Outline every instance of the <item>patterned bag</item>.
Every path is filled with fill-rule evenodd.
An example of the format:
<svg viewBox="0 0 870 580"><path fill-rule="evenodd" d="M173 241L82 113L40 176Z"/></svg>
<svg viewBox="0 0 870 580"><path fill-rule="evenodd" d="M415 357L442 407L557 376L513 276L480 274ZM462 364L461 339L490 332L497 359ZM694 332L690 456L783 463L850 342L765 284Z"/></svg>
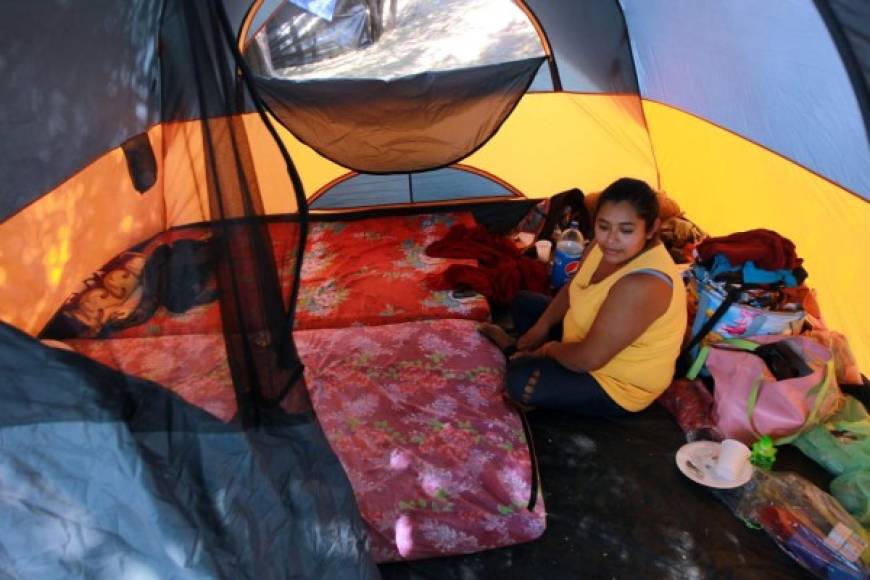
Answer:
<svg viewBox="0 0 870 580"><path fill-rule="evenodd" d="M802 310L791 312L776 311L744 305L734 301L727 308L703 340L703 344L711 344L727 339L766 335L789 335L799 333L806 313ZM727 294L707 280L693 278L692 291L697 294L698 306L692 328L692 335L698 333L704 324L728 298Z"/></svg>

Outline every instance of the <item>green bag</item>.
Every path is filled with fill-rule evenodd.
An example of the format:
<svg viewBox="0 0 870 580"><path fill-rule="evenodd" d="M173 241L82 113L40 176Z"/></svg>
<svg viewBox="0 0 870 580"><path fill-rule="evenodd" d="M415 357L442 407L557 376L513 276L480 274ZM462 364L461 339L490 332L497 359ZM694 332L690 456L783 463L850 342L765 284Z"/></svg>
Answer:
<svg viewBox="0 0 870 580"><path fill-rule="evenodd" d="M870 416L862 403L853 397L846 396L843 408L826 422L804 433L793 442L801 451L836 476L860 469L870 469Z"/></svg>
<svg viewBox="0 0 870 580"><path fill-rule="evenodd" d="M850 514L866 528L870 528L870 469L861 469L844 474L831 482L831 493Z"/></svg>
<svg viewBox="0 0 870 580"><path fill-rule="evenodd" d="M870 416L862 403L853 397L847 395L843 408L826 422L804 433L793 442L803 453L821 465L832 474L838 477L831 482L831 493L849 513L853 515L863 526L870 527Z"/></svg>

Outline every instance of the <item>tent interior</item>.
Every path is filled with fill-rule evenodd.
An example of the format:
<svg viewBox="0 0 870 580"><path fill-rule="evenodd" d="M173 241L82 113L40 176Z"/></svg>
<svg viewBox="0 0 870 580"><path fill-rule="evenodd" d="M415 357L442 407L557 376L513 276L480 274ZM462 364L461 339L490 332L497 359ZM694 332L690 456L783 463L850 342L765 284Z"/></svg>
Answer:
<svg viewBox="0 0 870 580"><path fill-rule="evenodd" d="M673 456L687 436L661 404L617 421L539 411L525 415L503 400L506 359L475 330L482 320L505 321L505 296L496 291L459 298L443 283L445 272L477 269L474 257L431 254L430 247L461 227L500 244L542 201L571 190L593 195L621 176L644 180L710 237L764 227L794 242L825 325L847 337L856 368L870 369L870 269L866 231L870 226L870 7L860 0L791 0L785 3L622 0L553 3L534 0L96 0L8 3L0 20L0 154L0 531L0 577L488 578L500 573L561 578L810 577L818 570L733 514L741 492L700 488L677 471ZM791 445L780 447L775 471L795 471L826 491L833 477ZM839 387L868 405L866 379Z"/></svg>

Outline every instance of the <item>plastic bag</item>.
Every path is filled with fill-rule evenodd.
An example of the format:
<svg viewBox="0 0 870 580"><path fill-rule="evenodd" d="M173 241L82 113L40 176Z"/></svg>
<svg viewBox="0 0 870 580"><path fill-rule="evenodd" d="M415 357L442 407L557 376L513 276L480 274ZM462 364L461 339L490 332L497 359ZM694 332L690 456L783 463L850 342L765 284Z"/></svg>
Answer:
<svg viewBox="0 0 870 580"><path fill-rule="evenodd" d="M831 484L831 493L863 526L870 526L870 416L862 403L853 397L847 395L842 409L824 424L816 427L795 440L794 444L806 455L837 477Z"/></svg>
<svg viewBox="0 0 870 580"><path fill-rule="evenodd" d="M845 396L842 408L825 423L817 426L803 434L793 442L796 447L835 476L839 476L848 472L863 469L870 469L870 416L862 403L853 397Z"/></svg>
<svg viewBox="0 0 870 580"><path fill-rule="evenodd" d="M841 503L843 507L859 521L865 528L870 526L870 469L863 469L847 473L833 480L830 487L832 495Z"/></svg>
<svg viewBox="0 0 870 580"><path fill-rule="evenodd" d="M734 512L744 520L762 527L780 547L801 565L819 578L845 578L864 579L870 576L870 569L867 565L870 555L864 530L856 520L850 516L834 498L797 474L756 471L754 478L747 487Z"/></svg>

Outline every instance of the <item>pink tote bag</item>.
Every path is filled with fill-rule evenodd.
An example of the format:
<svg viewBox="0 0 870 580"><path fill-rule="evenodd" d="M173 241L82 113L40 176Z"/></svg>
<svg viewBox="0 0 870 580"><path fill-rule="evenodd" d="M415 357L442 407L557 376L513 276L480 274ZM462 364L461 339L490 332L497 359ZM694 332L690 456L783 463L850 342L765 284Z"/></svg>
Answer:
<svg viewBox="0 0 870 580"><path fill-rule="evenodd" d="M688 374L693 379L704 365L715 381L713 418L722 436L739 440L750 445L764 435L769 435L778 444L787 443L807 429L823 421L837 410L842 400L842 394L837 384L831 352L821 344L801 336L758 336L746 339L732 339L704 348ZM751 352L761 345L780 341L788 341L788 345L806 364L812 372L804 376L779 380L774 377L764 360Z"/></svg>

